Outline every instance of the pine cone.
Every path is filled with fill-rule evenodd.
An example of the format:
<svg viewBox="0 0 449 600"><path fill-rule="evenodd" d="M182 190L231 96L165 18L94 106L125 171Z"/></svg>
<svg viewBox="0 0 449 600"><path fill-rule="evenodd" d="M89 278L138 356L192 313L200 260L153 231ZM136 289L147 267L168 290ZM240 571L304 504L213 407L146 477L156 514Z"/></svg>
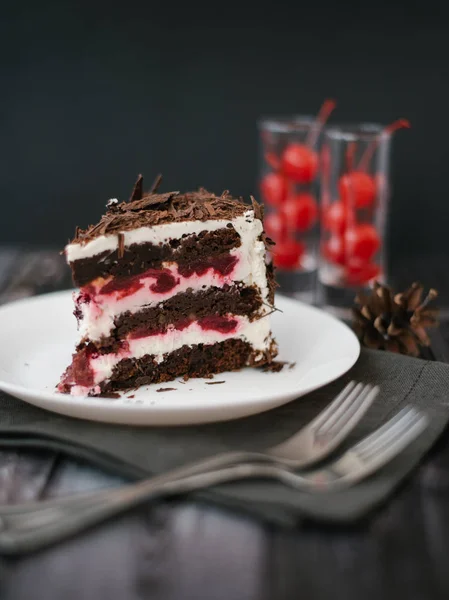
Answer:
<svg viewBox="0 0 449 600"><path fill-rule="evenodd" d="M437 296L437 290L431 289L423 301L423 286L415 282L406 292L394 295L393 291L388 287L375 282L371 295L359 294L355 300L357 306L353 307L354 322L353 327L362 345L371 348L386 350L412 356L419 356L422 346L426 347L430 346L430 340L426 332L426 328L438 325L437 319L438 309L428 309L428 303Z"/></svg>

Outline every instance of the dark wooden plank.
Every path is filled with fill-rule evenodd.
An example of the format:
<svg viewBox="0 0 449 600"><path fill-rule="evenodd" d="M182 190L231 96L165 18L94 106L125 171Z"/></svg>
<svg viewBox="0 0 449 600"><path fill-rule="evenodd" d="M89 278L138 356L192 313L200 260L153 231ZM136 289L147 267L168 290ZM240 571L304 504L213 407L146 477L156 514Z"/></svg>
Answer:
<svg viewBox="0 0 449 600"><path fill-rule="evenodd" d="M127 515L105 526L88 532L74 542L68 541L34 555L17 560L4 560L2 600L29 600L32 596L49 600L103 600L120 600L150 598L161 599L170 597L167 591L170 586L170 573L163 571L166 560L164 547L158 530L163 527L164 520L158 519L157 508L149 521L142 516L141 511Z"/></svg>
<svg viewBox="0 0 449 600"><path fill-rule="evenodd" d="M211 507L187 504L173 512L170 522L171 528L172 551L170 555L171 570L176 573L172 590L174 598L194 598L198 600L226 600L237 598L244 600L255 600L264 598L265 582L266 550L268 546L267 530L255 521L234 515L229 512L217 511Z"/></svg>

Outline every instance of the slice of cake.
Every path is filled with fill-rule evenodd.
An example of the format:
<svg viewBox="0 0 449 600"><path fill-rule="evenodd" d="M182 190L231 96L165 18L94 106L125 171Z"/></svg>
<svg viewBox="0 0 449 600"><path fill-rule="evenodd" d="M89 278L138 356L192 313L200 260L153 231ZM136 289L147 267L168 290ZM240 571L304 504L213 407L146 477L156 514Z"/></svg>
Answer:
<svg viewBox="0 0 449 600"><path fill-rule="evenodd" d="M270 315L274 307L274 282L272 265L266 258L266 240L263 228L261 208L253 198L251 207L225 192L219 197L203 189L189 193L156 193L159 178L150 192L143 193L143 180L140 175L129 202L108 201L107 211L98 224L77 231L74 240L65 247L65 255L79 291L74 294L75 312L81 337L71 364L62 376L58 390L76 395L100 395L152 383L166 382L177 377L201 377L246 366L261 366L271 362L278 352L270 330Z"/></svg>

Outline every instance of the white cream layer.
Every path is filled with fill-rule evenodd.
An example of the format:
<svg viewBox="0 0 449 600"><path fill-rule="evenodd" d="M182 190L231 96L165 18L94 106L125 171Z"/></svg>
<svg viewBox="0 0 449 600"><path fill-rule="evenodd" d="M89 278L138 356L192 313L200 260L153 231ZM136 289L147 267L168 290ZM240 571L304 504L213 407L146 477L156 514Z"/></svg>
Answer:
<svg viewBox="0 0 449 600"><path fill-rule="evenodd" d="M171 240L180 238L184 235L198 234L204 231L214 231L224 228L231 222L243 241L246 236L252 236L252 231L255 227L259 229L259 235L262 231L262 222L254 217L254 210L250 209L242 215L232 220L226 220L188 221L168 223L146 227L141 227L133 230L100 236L86 243L76 243L68 244L65 249L66 258L69 263L78 260L92 257L106 251L112 252L118 248L118 234L122 233L124 237L124 247L134 244L150 243L155 245L164 244Z"/></svg>
<svg viewBox="0 0 449 600"><path fill-rule="evenodd" d="M210 269L206 274L199 276L195 274L187 278L178 275L176 263L167 263L162 266L171 270L175 277L180 279L179 285L165 293L156 293L149 289L155 280L151 278L145 278L145 286L130 296L119 298L120 292L101 296L97 294L92 302L79 305L83 318L79 325L81 337L97 341L103 336L108 337L114 325L114 317L128 311L135 313L145 306L154 306L190 288L195 292L210 286L221 287L226 284L241 282L248 286L258 286L263 301L267 304L268 290L265 260L265 245L259 239L262 229L262 222L254 217L254 212L250 210L241 217L234 219L232 223L241 238L241 246L229 252L238 258L238 262L229 276L221 276ZM225 227L228 221L216 221L175 223L125 232L125 235L140 232L138 236L143 241L152 241L152 243L161 243L183 235L176 226L189 226L189 233L199 233L210 227L217 229ZM151 232L152 239L143 239L144 231L149 237ZM268 311L264 303L261 315ZM115 235L108 242L117 242ZM86 248L98 240L94 241L81 248ZM102 236L105 240L111 236ZM155 231L164 228L163 232ZM197 231L192 231L194 225Z"/></svg>
<svg viewBox="0 0 449 600"><path fill-rule="evenodd" d="M198 344L213 344L233 338L249 342L254 350L260 353L260 359L265 351L270 348L272 341L270 333L270 325L268 317L251 322L245 316L232 316L238 322L236 330L228 333L224 333L214 330L204 330L195 322L182 330L170 329L167 333L141 338L128 340L129 349L114 353L102 355L91 359L90 365L94 373L94 382L92 387L74 386L71 390L71 395L86 395L90 392L99 393L99 384L109 380L116 365L122 360L128 358L137 359L147 355L153 355L157 363L163 363L164 355L179 349L183 346L190 346Z"/></svg>

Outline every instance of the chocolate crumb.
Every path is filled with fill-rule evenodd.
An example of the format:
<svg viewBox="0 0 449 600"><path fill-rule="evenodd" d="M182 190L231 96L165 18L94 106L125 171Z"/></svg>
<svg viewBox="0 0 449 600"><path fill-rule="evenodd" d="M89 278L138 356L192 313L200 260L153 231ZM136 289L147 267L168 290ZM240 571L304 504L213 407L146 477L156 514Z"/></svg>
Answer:
<svg viewBox="0 0 449 600"><path fill-rule="evenodd" d="M263 372L280 372L288 363L284 361L272 361L272 362L268 364L263 367Z"/></svg>
<svg viewBox="0 0 449 600"><path fill-rule="evenodd" d="M296 366L296 362L292 362L290 363L288 368L291 370L292 369Z"/></svg>
<svg viewBox="0 0 449 600"><path fill-rule="evenodd" d="M106 392L98 395L98 397L112 399L117 399L121 397L119 393L115 392Z"/></svg>
<svg viewBox="0 0 449 600"><path fill-rule="evenodd" d="M126 397L130 399L131 399L135 397L135 395L133 394L129 396Z"/></svg>
<svg viewBox="0 0 449 600"><path fill-rule="evenodd" d="M223 384L226 382L224 381L215 381L211 382L206 382L205 381L206 385L210 385Z"/></svg>
<svg viewBox="0 0 449 600"><path fill-rule="evenodd" d="M174 391L176 391L176 388L160 388L155 391L159 392Z"/></svg>
<svg viewBox="0 0 449 600"><path fill-rule="evenodd" d="M119 232L118 235L118 257L119 259L123 258L124 254L124 236L123 232Z"/></svg>

